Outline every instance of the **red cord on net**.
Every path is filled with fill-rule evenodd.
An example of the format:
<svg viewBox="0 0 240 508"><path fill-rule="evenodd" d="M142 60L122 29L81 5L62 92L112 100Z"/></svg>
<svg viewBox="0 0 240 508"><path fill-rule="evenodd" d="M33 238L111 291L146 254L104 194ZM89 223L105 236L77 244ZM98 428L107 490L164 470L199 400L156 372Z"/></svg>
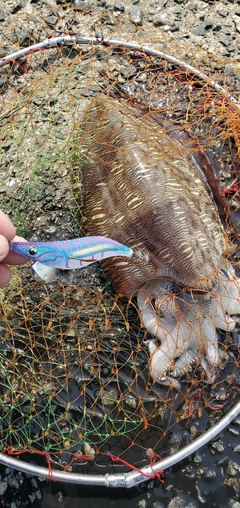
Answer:
<svg viewBox="0 0 240 508"><path fill-rule="evenodd" d="M25 453L36 453L36 454L44 456L47 462L48 470L48 475L47 480L51 480L55 482L56 482L53 473L49 454L46 452L45 452L32 448L21 450L14 450L14 447L10 446L8 446L5 451L3 449L1 453L6 453L10 455L14 455L18 456Z"/></svg>
<svg viewBox="0 0 240 508"><path fill-rule="evenodd" d="M131 469L134 470L148 479L152 480L156 478L162 483L164 483L164 481L162 477L164 474L163 470L158 472L152 469L152 474L150 474L143 472L143 471L132 464L119 457L113 456L110 452L106 454L109 456L113 462L119 462L125 465ZM149 455L150 460L149 464L151 468L152 468L155 463L157 458L161 460L161 457L158 455L154 453L156 452L151 451Z"/></svg>

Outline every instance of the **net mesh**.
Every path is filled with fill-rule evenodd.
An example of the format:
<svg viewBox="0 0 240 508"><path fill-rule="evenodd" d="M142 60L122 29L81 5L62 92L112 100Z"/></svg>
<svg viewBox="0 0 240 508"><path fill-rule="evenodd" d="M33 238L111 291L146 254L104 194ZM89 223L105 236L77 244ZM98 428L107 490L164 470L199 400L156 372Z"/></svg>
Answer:
<svg viewBox="0 0 240 508"><path fill-rule="evenodd" d="M150 371L149 335L141 321L135 296L128 299L116 296L101 266L75 273L60 272L57 282L45 286L33 281L29 267L15 270L9 286L0 291L1 318L0 371L0 449L3 453L16 454L25 461L28 453L31 459L40 464L47 460L49 467L86 473L101 474L112 471L116 473L142 467L174 452L213 425L229 408L239 394L239 341L238 324L233 332L218 332L219 348L224 353L213 382L208 384L200 359L188 363L177 390L171 382L167 387L153 380ZM189 71L162 59L122 47L88 45L58 48L48 52L40 52L3 70L5 81L1 100L5 110L1 117L1 171L0 196L1 206L18 227L18 231L30 240L64 239L79 236L82 232L81 222L82 186L80 166L84 155L79 134L79 122L90 100L102 93L110 95L117 93L126 101L131 97L133 108L142 103L150 112L157 110L161 115L196 138L214 166L229 204L226 225L226 236L236 245L229 258L238 272L239 216L238 183L240 138L239 123L239 110L228 95L217 91L211 82L213 78L237 98L234 81L226 83L223 75L216 77L214 68L208 67L209 81L204 81Z"/></svg>

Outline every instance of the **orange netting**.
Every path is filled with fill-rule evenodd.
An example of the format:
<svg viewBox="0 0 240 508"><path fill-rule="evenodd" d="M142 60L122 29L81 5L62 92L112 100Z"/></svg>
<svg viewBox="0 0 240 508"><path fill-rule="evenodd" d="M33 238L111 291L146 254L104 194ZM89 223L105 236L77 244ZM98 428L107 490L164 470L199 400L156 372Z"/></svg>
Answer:
<svg viewBox="0 0 240 508"><path fill-rule="evenodd" d="M174 296L174 317L199 334L197 354L180 358L186 365L175 364L175 357L169 357L167 367L161 376L171 378L166 386L154 378L152 359L155 351L149 347L149 342L159 345L143 325L143 317L138 308L136 292L129 298L117 297L100 266L74 274L61 272L58 281L47 287L32 281L28 267L15 270L10 286L0 291L1 319L0 370L0 450L11 454L32 453L46 458L57 468L100 474L110 471L122 472L132 467L140 468L162 456L167 456L214 424L231 406L239 392L239 340L237 312L232 312L237 326L216 332L220 358L211 379L212 369L206 351L199 322L206 311L198 301L197 313L189 321L183 314L189 312L188 286ZM154 114L159 114L168 133L170 124L194 137L215 168L222 188L221 195L228 199L226 222L227 256L234 268L234 296L226 295L239 303L239 294L235 274L239 265L239 204L238 197L239 153L239 109L227 94L222 94L211 84L211 79L217 79L213 70L209 69L209 83L189 71L165 60L122 47L89 46L57 49L50 53L42 52L30 56L31 69L25 74L26 61L5 71L4 101L9 101L1 122L1 206L29 240L65 239L79 236L82 231L79 219L83 214L86 226L88 218L84 215L82 166L91 156L84 145L84 112L97 95L109 96L109 110L113 96L136 112L136 125L142 113L150 123ZM155 297L161 317L162 307L173 294L166 291L163 298L159 291ZM154 309L154 300L146 294L147 305ZM227 83L229 94L234 92L234 83ZM221 75L217 83L226 86Z"/></svg>

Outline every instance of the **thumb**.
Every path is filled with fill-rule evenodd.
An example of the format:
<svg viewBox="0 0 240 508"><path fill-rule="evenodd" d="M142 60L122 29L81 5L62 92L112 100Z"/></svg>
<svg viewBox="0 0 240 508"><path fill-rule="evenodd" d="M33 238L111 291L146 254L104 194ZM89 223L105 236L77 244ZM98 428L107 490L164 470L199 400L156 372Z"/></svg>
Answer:
<svg viewBox="0 0 240 508"><path fill-rule="evenodd" d="M0 263L6 257L9 251L8 241L7 240L4 236L0 234Z"/></svg>

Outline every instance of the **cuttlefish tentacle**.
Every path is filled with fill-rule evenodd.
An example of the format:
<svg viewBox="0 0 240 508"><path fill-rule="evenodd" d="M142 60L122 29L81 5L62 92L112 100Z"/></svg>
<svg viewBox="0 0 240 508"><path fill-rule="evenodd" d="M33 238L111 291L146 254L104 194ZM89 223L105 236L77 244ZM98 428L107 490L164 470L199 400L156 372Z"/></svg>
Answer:
<svg viewBox="0 0 240 508"><path fill-rule="evenodd" d="M186 293L180 296L176 291L176 285L170 282L162 280L154 280L146 283L138 292L137 299L142 322L146 329L160 341L161 345L157 347L154 341L150 341L149 345L150 359L150 372L153 379L163 384L168 384L172 383L174 387L179 387L179 383L173 379L188 370L189 366L197 357L201 340L203 349L205 342L211 347L211 360L214 364L218 364L217 350L217 339L215 326L209 322L205 325L203 317L199 320L198 310L190 295ZM155 299L155 303L156 311L153 306L151 299ZM179 359L175 364L175 359Z"/></svg>
<svg viewBox="0 0 240 508"><path fill-rule="evenodd" d="M211 293L203 294L181 291L174 283L164 280L155 280L147 282L139 291L137 297L141 320L147 330L162 343L158 347L153 339L149 342L150 364L150 372L153 379L163 384L173 384L177 389L180 385L174 378L187 372L196 359L200 362L207 376L207 382L212 382L215 378L217 369L225 352L219 351L216 328L228 331L233 331L237 321L235 314L240 314L240 284L232 266L229 262L224 262L224 268L220 268L215 284ZM155 309L151 301L155 299ZM234 315L233 319L230 314Z"/></svg>

